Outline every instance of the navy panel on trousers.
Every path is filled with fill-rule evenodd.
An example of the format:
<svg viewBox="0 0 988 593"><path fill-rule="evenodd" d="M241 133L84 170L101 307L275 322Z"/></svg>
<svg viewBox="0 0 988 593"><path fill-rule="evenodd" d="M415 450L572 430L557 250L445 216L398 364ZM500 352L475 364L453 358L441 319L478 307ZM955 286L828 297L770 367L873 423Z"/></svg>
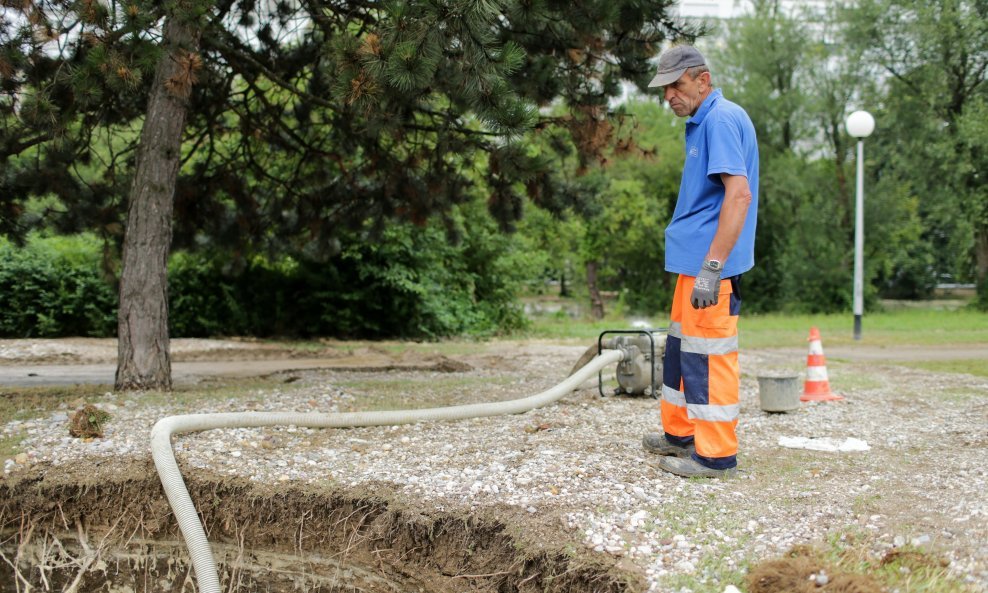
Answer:
<svg viewBox="0 0 988 593"><path fill-rule="evenodd" d="M680 359L681 345L681 337L667 336L663 364L663 384L672 389L678 391L680 388L680 382L682 375Z"/></svg>
<svg viewBox="0 0 988 593"><path fill-rule="evenodd" d="M709 370L708 355L688 352L683 352L680 357L682 369L685 398L688 404L709 405Z"/></svg>

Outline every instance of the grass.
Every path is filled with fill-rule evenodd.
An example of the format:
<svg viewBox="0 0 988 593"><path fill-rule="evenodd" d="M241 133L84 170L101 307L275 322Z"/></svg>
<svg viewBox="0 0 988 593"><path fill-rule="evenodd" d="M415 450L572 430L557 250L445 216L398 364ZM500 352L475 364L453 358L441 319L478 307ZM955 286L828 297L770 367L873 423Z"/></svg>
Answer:
<svg viewBox="0 0 988 593"><path fill-rule="evenodd" d="M907 545L892 549L880 555L875 554L870 536L856 529L833 533L824 545L809 546L801 545L781 557L764 559L769 561L801 557L810 560L809 564L790 563L788 579L797 577L801 580L807 576L798 567L819 566L832 578L838 575L855 575L872 583L869 587L859 580L857 585L848 585L840 590L873 590L876 583L881 590L902 593L973 593L973 589L950 575L948 571L949 561L934 550ZM674 575L662 583L672 590L688 589L696 593L720 593L726 584L734 584L747 592L749 575L780 574L778 568L766 573L759 572L762 564L741 558L736 568L726 566L725 560L730 552L715 549L701 561L697 572L706 576ZM780 578L780 584L788 581Z"/></svg>
<svg viewBox="0 0 988 593"><path fill-rule="evenodd" d="M366 348L385 352L389 354L398 354L408 351L420 353L448 355L481 353L486 351L488 342L469 336L455 338L439 341L351 340L326 339L303 341L288 341L276 339L267 339L262 342L266 344L281 346L298 352L316 357L326 350L336 351L343 355L354 355L359 354L359 350Z"/></svg>
<svg viewBox="0 0 988 593"><path fill-rule="evenodd" d="M853 319L850 314L834 315L783 315L779 314L743 316L740 324L745 347L761 348L774 347L805 347L809 328L818 327L824 340L830 345L847 345L858 344L876 346L891 346L906 345L923 346L977 344L988 344L988 314L971 310L899 309L880 313L866 314L863 319L862 339L858 341L853 340Z"/></svg>
<svg viewBox="0 0 988 593"><path fill-rule="evenodd" d="M102 397L111 387L104 385L73 385L69 386L23 388L19 387L0 387L0 425L16 420L26 420L40 417L59 409L74 408ZM12 458L21 452L21 444L26 436L24 430L0 436L0 460Z"/></svg>
<svg viewBox="0 0 988 593"><path fill-rule="evenodd" d="M24 436L19 434L0 437L0 460L2 460L15 457L21 450L20 444L23 440Z"/></svg>
<svg viewBox="0 0 988 593"><path fill-rule="evenodd" d="M670 494L661 506L652 510L652 518L646 522L645 531L657 533L661 539L672 539L679 534L684 535L691 544L703 546L704 552L697 561L691 574L670 574L659 578L663 591L680 591L685 588L695 593L722 593L727 584L742 585L749 565L752 535L734 520L726 520L717 508L724 502L718 502L718 496L711 492L705 495L702 503L693 497ZM734 539L729 544L712 534L715 528ZM689 479L697 484L707 484L703 479ZM666 569L674 569L669 564Z"/></svg>
<svg viewBox="0 0 988 593"><path fill-rule="evenodd" d="M28 420L44 417L55 411L60 410L70 415L77 409L87 404L94 404L107 399L107 393L112 392L112 385L91 385L80 384L67 386L35 387L0 387L0 426L15 420ZM133 395L120 393L109 396L115 402L131 398L139 399L143 405L176 404L196 411L202 402L223 400L233 398L249 399L252 392L276 389L286 390L293 387L284 385L283 379L260 379L254 378L228 379L218 382L195 386L181 386L170 392L145 392ZM14 457L22 451L21 444L27 436L25 430L0 436L0 461Z"/></svg>
<svg viewBox="0 0 988 593"><path fill-rule="evenodd" d="M809 329L814 326L820 329L825 347L859 345L877 347L897 346L988 345L988 314L965 308L939 308L934 300L912 307L897 307L866 314L863 321L863 340L853 340L853 318L851 314L744 314L740 319L741 348L806 348ZM525 339L585 344L595 343L601 333L608 330L631 330L635 322L659 329L668 326L668 315L663 312L650 317L613 314L601 321L571 317L563 312L532 317L529 329L505 336L508 340ZM320 351L333 350L346 354L357 353L360 349L369 348L394 355L409 351L419 353L458 355L482 353L489 348L489 341L465 336L439 341L410 342L406 341L346 341L331 339L294 341L264 340L267 344L275 344L317 357ZM965 368L976 368L977 361L970 361ZM967 372L958 365L956 372Z"/></svg>
<svg viewBox="0 0 988 593"><path fill-rule="evenodd" d="M661 580L664 590L675 591L689 590L695 593L722 593L727 585L732 584L744 590L743 586L749 567L749 560L745 557L739 557L737 551L733 545L717 545L703 555L695 568L696 575L673 574ZM732 560L735 564L729 564L727 560Z"/></svg>
<svg viewBox="0 0 988 593"><path fill-rule="evenodd" d="M885 383L874 376L854 369L847 369L840 365L830 365L831 369L827 372L832 386L839 385L841 389L852 390L870 390L882 388Z"/></svg>
<svg viewBox="0 0 988 593"><path fill-rule="evenodd" d="M932 551L904 546L883 557L874 557L872 545L861 536L848 532L844 538L835 538L817 552L829 563L847 572L871 575L889 589L905 593L942 593L968 591L960 582L950 578L942 559ZM907 345L932 346L949 344L988 345L988 314L965 310L900 309L866 315L864 344L875 346ZM806 336L811 325L819 328L827 345L852 344L850 315L750 315L742 318L742 348L792 347L806 349ZM426 390L439 403L456 403L458 395L489 383L506 384L510 379L452 377L439 379L431 378L426 385L410 385L408 380L362 379L340 382L347 390L372 394L360 397L361 409L393 409L409 407L411 394ZM110 386L74 386L43 388L0 388L0 422L43 416L48 412L103 400ZM666 584L688 588L697 593L721 593L726 583L734 583L742 588L751 560L749 555L734 556L735 566L725 562L736 546L723 546L713 541L696 568L697 575L672 575ZM175 403L194 409L198 403L236 397L250 401L258 390L292 390L282 379L225 379L212 384L178 388L170 393L151 392L135 396L147 403ZM615 316L599 323L558 316L535 318L530 330L514 338L540 339L587 344L594 342L603 330L630 329L633 319ZM293 343L298 350L314 352L328 348L350 351L371 346L397 355L404 351L461 354L483 352L489 345L470 339L435 342L339 342L330 340ZM983 360L912 361L901 363L930 371L966 373L988 377L988 367ZM696 526L715 524L719 519L712 505L700 505L707 510L697 513L692 501L673 500L661 512L695 520ZM807 470L798 451L770 462L779 475L795 474ZM22 434L0 437L0 459L17 455ZM845 377L838 364L834 376L856 388L872 388L874 381L850 372ZM875 503L874 495L859 497L854 504L865 515ZM737 538L742 531L736 526L718 526ZM655 317L649 325L661 328L667 321ZM803 360L797 361L794 370L802 370ZM130 396L117 394L121 400Z"/></svg>
<svg viewBox="0 0 988 593"><path fill-rule="evenodd" d="M8 422L12 420L23 420L37 417L46 413L65 407L76 407L96 400L112 389L109 385L73 385L69 386L37 387L0 387L0 422Z"/></svg>
<svg viewBox="0 0 988 593"><path fill-rule="evenodd" d="M960 373L983 377L988 377L988 361L981 359L952 359L954 360L930 361L924 361L902 362L903 365L915 368L937 372L950 373Z"/></svg>
<svg viewBox="0 0 988 593"><path fill-rule="evenodd" d="M851 314L790 315L784 314L742 315L739 327L743 348L805 347L810 327L818 327L826 345L847 345L858 344L874 346L910 345L919 346L988 344L988 314L967 309L948 310L912 308L865 314L863 321L862 341L853 340L853 318ZM528 337L586 341L595 340L602 331L631 329L633 318L613 317L600 321L576 320L561 315L550 315L533 319L531 327L524 335ZM666 327L669 321L664 315L638 319L653 327Z"/></svg>
<svg viewBox="0 0 988 593"><path fill-rule="evenodd" d="M867 575L875 579L887 590L902 593L960 593L973 590L951 576L948 571L949 561L934 549L909 545L894 548L879 557L874 554L869 537L856 530L840 533L835 533L830 539L826 548L815 550L823 560L847 572Z"/></svg>

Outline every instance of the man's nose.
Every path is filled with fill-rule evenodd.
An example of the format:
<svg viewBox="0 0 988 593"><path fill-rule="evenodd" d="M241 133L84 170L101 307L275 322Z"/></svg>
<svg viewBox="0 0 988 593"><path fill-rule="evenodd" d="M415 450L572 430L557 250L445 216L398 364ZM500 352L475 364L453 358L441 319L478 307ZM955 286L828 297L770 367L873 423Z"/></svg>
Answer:
<svg viewBox="0 0 988 593"><path fill-rule="evenodd" d="M665 87L664 92L664 100L668 102L670 101L672 96L673 96L673 91L671 87Z"/></svg>

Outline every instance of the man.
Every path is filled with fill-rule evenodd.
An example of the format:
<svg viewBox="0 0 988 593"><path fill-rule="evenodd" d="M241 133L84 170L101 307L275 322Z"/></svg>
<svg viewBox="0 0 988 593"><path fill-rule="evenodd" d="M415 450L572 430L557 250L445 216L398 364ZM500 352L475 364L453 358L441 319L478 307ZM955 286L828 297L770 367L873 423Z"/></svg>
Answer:
<svg viewBox="0 0 988 593"><path fill-rule="evenodd" d="M664 98L677 116L686 118L686 155L676 210L665 232L666 270L678 274L664 359L661 415L664 433L647 433L642 443L647 451L660 455L659 468L684 477L722 477L736 473L738 444L736 434L739 411L739 380L737 324L741 301L740 288L741 274L753 267L759 160L754 126L743 109L723 97L720 89L714 89L705 59L693 46L676 46L661 54L657 74L648 86L664 88Z"/></svg>

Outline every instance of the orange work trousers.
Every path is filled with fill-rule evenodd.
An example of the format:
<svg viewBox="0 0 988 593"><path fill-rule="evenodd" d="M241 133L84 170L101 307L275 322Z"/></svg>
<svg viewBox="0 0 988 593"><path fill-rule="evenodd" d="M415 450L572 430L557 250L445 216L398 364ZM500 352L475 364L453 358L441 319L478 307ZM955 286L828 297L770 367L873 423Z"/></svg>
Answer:
<svg viewBox="0 0 988 593"><path fill-rule="evenodd" d="M661 417L666 437L671 443L683 445L695 443L695 460L708 467L722 469L735 467L738 447L736 431L740 407L739 402L740 372L738 360L738 341L737 324L740 312L740 275L722 280L717 304L703 309L694 309L690 301L695 277L680 275L677 281L663 363L663 380L661 406Z"/></svg>

